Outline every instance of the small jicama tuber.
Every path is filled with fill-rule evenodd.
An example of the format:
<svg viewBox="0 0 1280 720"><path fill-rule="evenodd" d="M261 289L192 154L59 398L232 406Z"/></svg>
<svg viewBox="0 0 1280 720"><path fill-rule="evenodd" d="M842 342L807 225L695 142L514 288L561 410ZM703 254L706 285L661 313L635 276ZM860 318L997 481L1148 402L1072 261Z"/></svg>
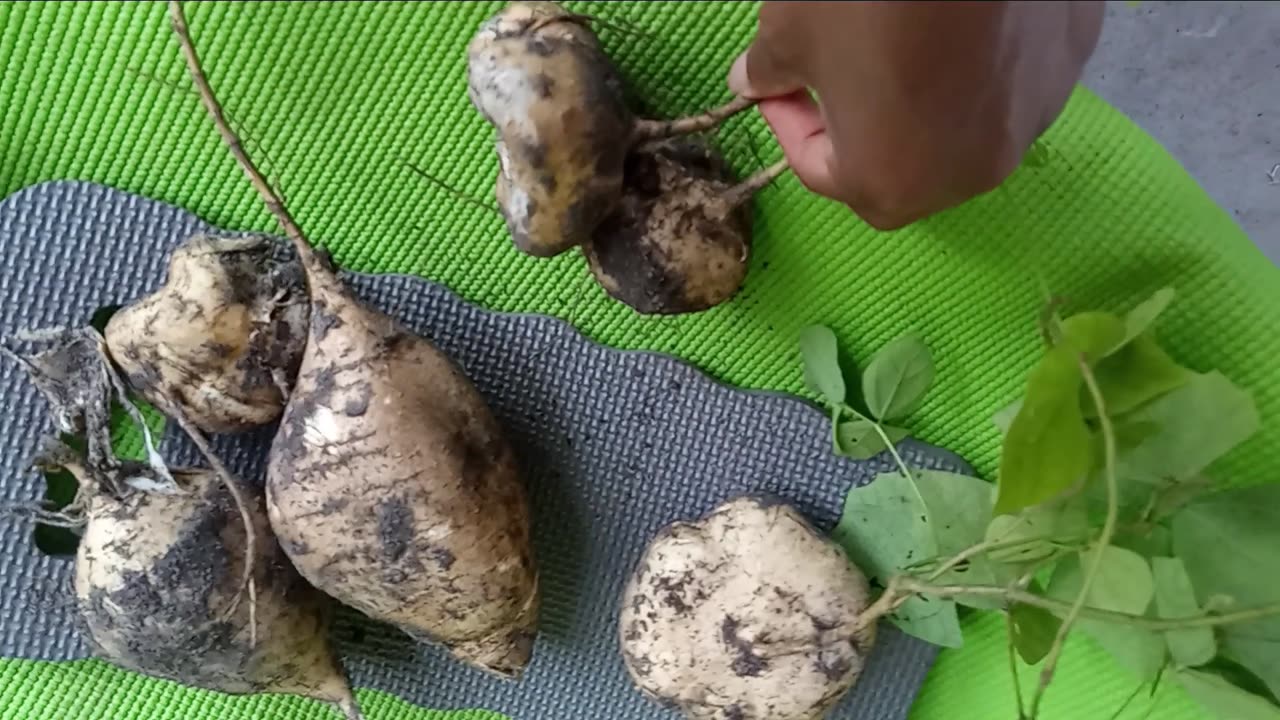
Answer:
<svg viewBox="0 0 1280 720"><path fill-rule="evenodd" d="M298 576L271 535L260 495L250 494L250 513L257 541L251 554L237 505L225 483L210 470L171 469L176 487L148 490L129 488L118 496L107 490L100 477L67 447L53 441L37 464L45 469L70 469L85 490L84 527L76 558L75 588L79 612L96 656L126 669L196 687L232 694L287 693L335 704L350 718L360 718L353 695L329 645L327 600ZM253 589L246 597L241 582L246 562L252 562Z"/></svg>
<svg viewBox="0 0 1280 720"><path fill-rule="evenodd" d="M201 69L180 3L170 2L172 23L202 100L231 151L294 244L306 273L311 302L308 338L298 376L270 453L267 486L271 525L299 572L321 590L375 619L391 623L417 638L442 643L462 660L504 676L519 676L531 657L539 599L526 494L510 446L482 397L458 367L433 345L357 299L318 256L233 133Z"/></svg>
<svg viewBox="0 0 1280 720"><path fill-rule="evenodd" d="M699 522L674 524L664 529L645 551L623 594L620 621L621 644L626 667L637 686L649 697L682 711L685 716L696 720L818 720L855 684L874 642L874 624L859 622L868 605L869 583L838 546L818 533L794 508L762 498L744 497L725 503Z"/></svg>
<svg viewBox="0 0 1280 720"><path fill-rule="evenodd" d="M624 162L629 150L642 141L711 129L731 115L752 106L750 101L740 98L703 115L671 121L637 120L627 108L621 76L602 48L588 18L550 2L513 2L483 24L468 47L468 88L472 103L497 132L496 148L500 165L496 195L516 247L528 254L547 258L584 243L622 197Z"/></svg>
<svg viewBox="0 0 1280 720"><path fill-rule="evenodd" d="M680 314L706 310L734 297L746 276L751 246L752 218L748 202L754 192L775 178L786 166L775 164L736 186L721 158L703 143L688 139L647 143L633 151L627 161L624 193L619 208L594 231L592 241L583 248L591 272L608 294L643 314Z"/></svg>
<svg viewBox="0 0 1280 720"><path fill-rule="evenodd" d="M237 432L270 423L279 417L302 355L308 311L304 277L289 244L265 237L222 237L197 235L173 251L165 286L116 312L103 332L111 355L132 386L146 400L171 415L181 415L204 432Z"/></svg>

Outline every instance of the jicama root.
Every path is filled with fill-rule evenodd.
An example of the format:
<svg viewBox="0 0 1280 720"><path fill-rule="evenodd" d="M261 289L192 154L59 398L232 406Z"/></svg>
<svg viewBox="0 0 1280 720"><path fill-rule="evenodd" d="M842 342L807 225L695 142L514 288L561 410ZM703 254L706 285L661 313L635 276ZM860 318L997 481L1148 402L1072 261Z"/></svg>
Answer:
<svg viewBox="0 0 1280 720"><path fill-rule="evenodd" d="M231 694L286 693L332 703L349 718L359 718L355 700L329 644L327 600L297 575L272 537L261 496L246 488L256 541L251 559L237 505L225 482L208 470L172 469L177 486L165 491L131 489L119 497L101 491L101 480L70 448L52 441L38 464L44 469L69 469L89 491L83 536L77 551L75 583L78 609L96 655L123 668L192 686ZM241 600L241 579L247 562L252 564L252 592L247 601Z"/></svg>
<svg viewBox="0 0 1280 720"><path fill-rule="evenodd" d="M204 432L236 432L264 425L279 418L302 355L308 311L303 273L289 244L265 237L220 237L197 235L172 252L166 284L156 292L119 310L109 321L104 332L110 354L134 388L147 401L171 415L181 415Z"/></svg>
<svg viewBox="0 0 1280 720"><path fill-rule="evenodd" d="M673 524L660 532L643 555L623 594L620 627L623 656L631 677L644 694L696 720L818 720L855 684L874 643L876 626L858 622L869 603L869 583L838 546L817 532L793 507L761 498L743 497L725 503L698 522Z"/></svg>
<svg viewBox="0 0 1280 720"><path fill-rule="evenodd" d="M524 253L545 258L586 243L623 196L624 163L628 152L642 142L712 129L730 116L754 104L740 98L702 115L670 121L637 119L626 105L623 80L611 60L604 52L588 18L568 11L554 2L513 2L482 25L468 47L468 89L472 103L497 132L496 148L500 165L496 194L514 244Z"/></svg>
<svg viewBox="0 0 1280 720"><path fill-rule="evenodd" d="M300 370L271 450L267 486L271 524L296 568L316 587L375 619L392 623L416 638L443 643L460 659L503 676L519 676L531 658L538 606L537 577L532 556L527 498L510 446L483 399L460 369L433 345L357 299L319 257L232 131L201 69L179 2L170 2L172 23L198 91L224 140L293 243L305 270L312 304L309 330Z"/></svg>

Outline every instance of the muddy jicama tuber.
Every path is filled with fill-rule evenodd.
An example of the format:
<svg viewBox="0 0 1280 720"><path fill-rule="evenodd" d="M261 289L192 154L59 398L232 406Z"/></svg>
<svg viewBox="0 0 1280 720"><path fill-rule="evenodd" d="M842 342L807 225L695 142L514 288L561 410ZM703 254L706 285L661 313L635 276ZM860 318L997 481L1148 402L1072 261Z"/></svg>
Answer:
<svg viewBox="0 0 1280 720"><path fill-rule="evenodd" d="M320 589L377 620L390 622L416 638L443 643L460 659L503 676L519 676L531 658L539 600L526 494L509 444L481 395L457 366L430 343L357 299L316 253L232 132L202 71L179 3L171 2L171 19L200 97L233 154L293 242L305 270L311 301L308 337L299 372L270 453L267 487L271 524L286 552L303 576Z"/></svg>
<svg viewBox="0 0 1280 720"><path fill-rule="evenodd" d="M836 545L817 532L795 509L765 498L744 497L727 502L698 522L676 523L661 531L644 553L625 590L620 617L621 645L627 670L640 689L651 698L678 709L694 720L815 720L822 717L857 681L874 641L874 623L860 623L860 615L868 608L869 582Z"/></svg>
<svg viewBox="0 0 1280 720"><path fill-rule="evenodd" d="M201 688L234 694L289 693L336 704L348 718L360 718L356 703L327 641L327 601L294 571L271 534L261 494L232 477L210 453L217 470L169 469L154 449L146 426L108 360L101 337L90 328L32 334L47 347L17 357L45 398L56 430L83 449L75 450L60 440L48 439L35 465L42 470L68 470L79 480L75 501L56 514L59 524L83 528L76 559L75 589L80 617L96 655L123 668ZM142 433L148 457L144 463L121 459L111 450L110 419L115 404L125 407ZM206 454L208 445L197 435L197 443ZM43 520L54 514L43 510L36 515Z"/></svg>
<svg viewBox="0 0 1280 720"><path fill-rule="evenodd" d="M689 138L649 143L632 152L627 161L624 193L619 207L594 231L592 239L583 249L592 274L609 295L644 314L680 314L707 310L735 296L747 274L752 235L752 220L749 202L754 192L766 185L785 169L785 164L773 165L737 185L719 155L704 143Z"/></svg>
<svg viewBox="0 0 1280 720"><path fill-rule="evenodd" d="M468 46L468 90L473 105L495 129L499 169L495 193L515 246L527 254L548 258L585 242L622 198L625 157L631 148L647 140L711 129L735 113L750 107L753 102L740 98L702 115L670 121L637 119L627 107L622 78L603 49L586 16L570 12L554 2L513 2L483 24Z"/></svg>
<svg viewBox="0 0 1280 720"><path fill-rule="evenodd" d="M289 244L266 237L222 237L198 235L174 250L164 287L114 313L104 332L110 354L139 395L168 414L181 415L204 432L237 432L270 423L279 417L302 355L308 312L305 282L295 254Z"/></svg>
<svg viewBox="0 0 1280 720"><path fill-rule="evenodd" d="M243 568L250 559L244 526L230 491L212 471L192 469L171 469L177 486L166 491L130 489L118 497L107 491L70 449L52 442L38 464L45 469L69 469L88 491L84 511L84 527L76 558L75 589L80 616L96 656L127 669L191 686L232 694L285 693L333 703L349 718L360 718L353 696L328 641L328 601L298 576L272 538L261 498L246 487L257 541L252 552L253 592L246 596L240 583Z"/></svg>

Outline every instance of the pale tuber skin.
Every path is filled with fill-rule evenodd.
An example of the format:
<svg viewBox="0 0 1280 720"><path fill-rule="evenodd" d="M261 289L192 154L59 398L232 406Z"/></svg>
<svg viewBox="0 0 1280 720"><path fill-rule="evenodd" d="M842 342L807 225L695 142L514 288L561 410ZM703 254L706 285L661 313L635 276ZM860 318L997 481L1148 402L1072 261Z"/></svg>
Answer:
<svg viewBox="0 0 1280 720"><path fill-rule="evenodd" d="M270 524L299 572L316 587L374 619L393 624L416 638L444 643L459 659L505 677L519 677L531 659L539 601L526 492L507 439L478 391L458 367L435 346L357 299L317 254L231 128L201 68L180 2L169 2L172 25L201 100L224 141L294 245L305 271L312 304L308 336L301 366L269 455L267 487Z"/></svg>
<svg viewBox="0 0 1280 720"><path fill-rule="evenodd" d="M622 199L626 153L643 142L713 129L727 118L754 105L742 97L700 115L668 121L635 118L626 104L623 80L584 15L573 13L553 2L512 2L483 24L468 46L468 90L472 103L497 133L496 148L500 166L495 193L515 246L526 254L547 258L588 242L592 234Z"/></svg>
<svg viewBox="0 0 1280 720"><path fill-rule="evenodd" d="M666 315L699 312L721 304L735 296L747 275L752 241L751 193L777 176L780 166L773 167L737 186L720 156L704 143L689 139L648 142L632 152L627 161L624 193L620 207L595 230L592 241L582 248L591 272L608 294L640 313Z"/></svg>
<svg viewBox="0 0 1280 720"><path fill-rule="evenodd" d="M295 565L305 577L328 594L378 620L393 624L416 638L445 644L458 658L503 676L518 677L531 658L538 603L537 583L530 543L530 519L523 485L506 438L481 397L463 373L434 346L352 297L335 277L310 270L313 305L310 338L299 376L271 451L267 486L272 524Z"/></svg>
<svg viewBox="0 0 1280 720"><path fill-rule="evenodd" d="M662 530L645 551L623 594L619 627L624 660L632 679L647 697L677 709L693 720L819 720L854 685L875 642L874 624L858 622L869 604L869 583L838 546L817 532L794 508L765 498L742 497L721 505L699 522L676 523Z"/></svg>
<svg viewBox="0 0 1280 720"><path fill-rule="evenodd" d="M55 452L40 459L42 468L66 467L76 475L87 494L84 531L76 559L75 588L80 617L96 655L125 669L191 686L230 694L287 693L335 704L352 720L360 717L353 695L328 641L329 611L326 599L302 580L273 539L260 493L244 487L256 539L252 553L246 553L246 532L237 503L221 478L207 470L171 469L178 486L164 491L129 489L119 496L104 491L99 478L65 447L54 444ZM247 597L242 594L242 572L251 558L254 591Z"/></svg>
<svg viewBox="0 0 1280 720"><path fill-rule="evenodd" d="M181 415L202 431L219 433L240 432L270 423L278 418L301 358L309 309L302 270L291 248L277 240L261 237L224 237L197 235L174 250L164 287L118 311L109 321L104 333L110 355L140 396L170 415Z"/></svg>
<svg viewBox="0 0 1280 720"><path fill-rule="evenodd" d="M549 258L586 241L594 228L611 211L622 191L623 163L633 122L625 103L621 79L586 21L551 2L516 2L506 7L482 26L468 47L468 89L473 104L497 131L496 150L501 164L495 193L514 243L523 253Z"/></svg>

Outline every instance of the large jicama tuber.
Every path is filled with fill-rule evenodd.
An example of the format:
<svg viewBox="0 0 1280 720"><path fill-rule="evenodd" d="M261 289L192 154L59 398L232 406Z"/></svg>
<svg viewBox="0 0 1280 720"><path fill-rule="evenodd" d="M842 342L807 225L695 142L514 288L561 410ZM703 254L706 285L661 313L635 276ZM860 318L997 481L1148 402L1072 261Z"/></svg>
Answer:
<svg viewBox="0 0 1280 720"><path fill-rule="evenodd" d="M835 544L817 532L795 509L763 498L745 497L727 502L698 522L676 523L664 529L647 548L624 592L620 620L621 643L626 666L635 683L647 696L681 710L686 717L698 720L818 720L856 683L874 641L874 624L859 622L868 605L868 581Z"/></svg>
<svg viewBox="0 0 1280 720"><path fill-rule="evenodd" d="M537 577L532 556L527 498L509 444L480 394L461 371L433 345L357 299L317 255L231 131L199 65L180 4L170 2L173 24L200 95L225 141L294 244L306 273L311 301L309 332L300 370L271 450L268 477L268 505L273 529L301 574L323 591L378 620L389 622L415 637L443 643L460 659L504 676L518 676L530 660L538 607Z"/></svg>
<svg viewBox="0 0 1280 720"><path fill-rule="evenodd" d="M547 258L589 241L593 231L617 205L623 193L624 161L629 150L643 141L711 129L731 115L751 106L752 102L740 98L703 115L673 121L637 120L626 106L622 77L604 52L588 18L551 2L513 2L482 25L468 47L468 89L473 104L497 132L496 148L500 165L496 194L513 240L522 252Z"/></svg>
<svg viewBox="0 0 1280 720"><path fill-rule="evenodd" d="M197 235L172 252L166 284L154 293L117 311L110 319L104 333L110 353L138 394L170 415L181 415L204 432L237 432L270 423L279 417L301 358L307 319L306 288L301 268L289 244L265 237L222 237Z"/></svg>

